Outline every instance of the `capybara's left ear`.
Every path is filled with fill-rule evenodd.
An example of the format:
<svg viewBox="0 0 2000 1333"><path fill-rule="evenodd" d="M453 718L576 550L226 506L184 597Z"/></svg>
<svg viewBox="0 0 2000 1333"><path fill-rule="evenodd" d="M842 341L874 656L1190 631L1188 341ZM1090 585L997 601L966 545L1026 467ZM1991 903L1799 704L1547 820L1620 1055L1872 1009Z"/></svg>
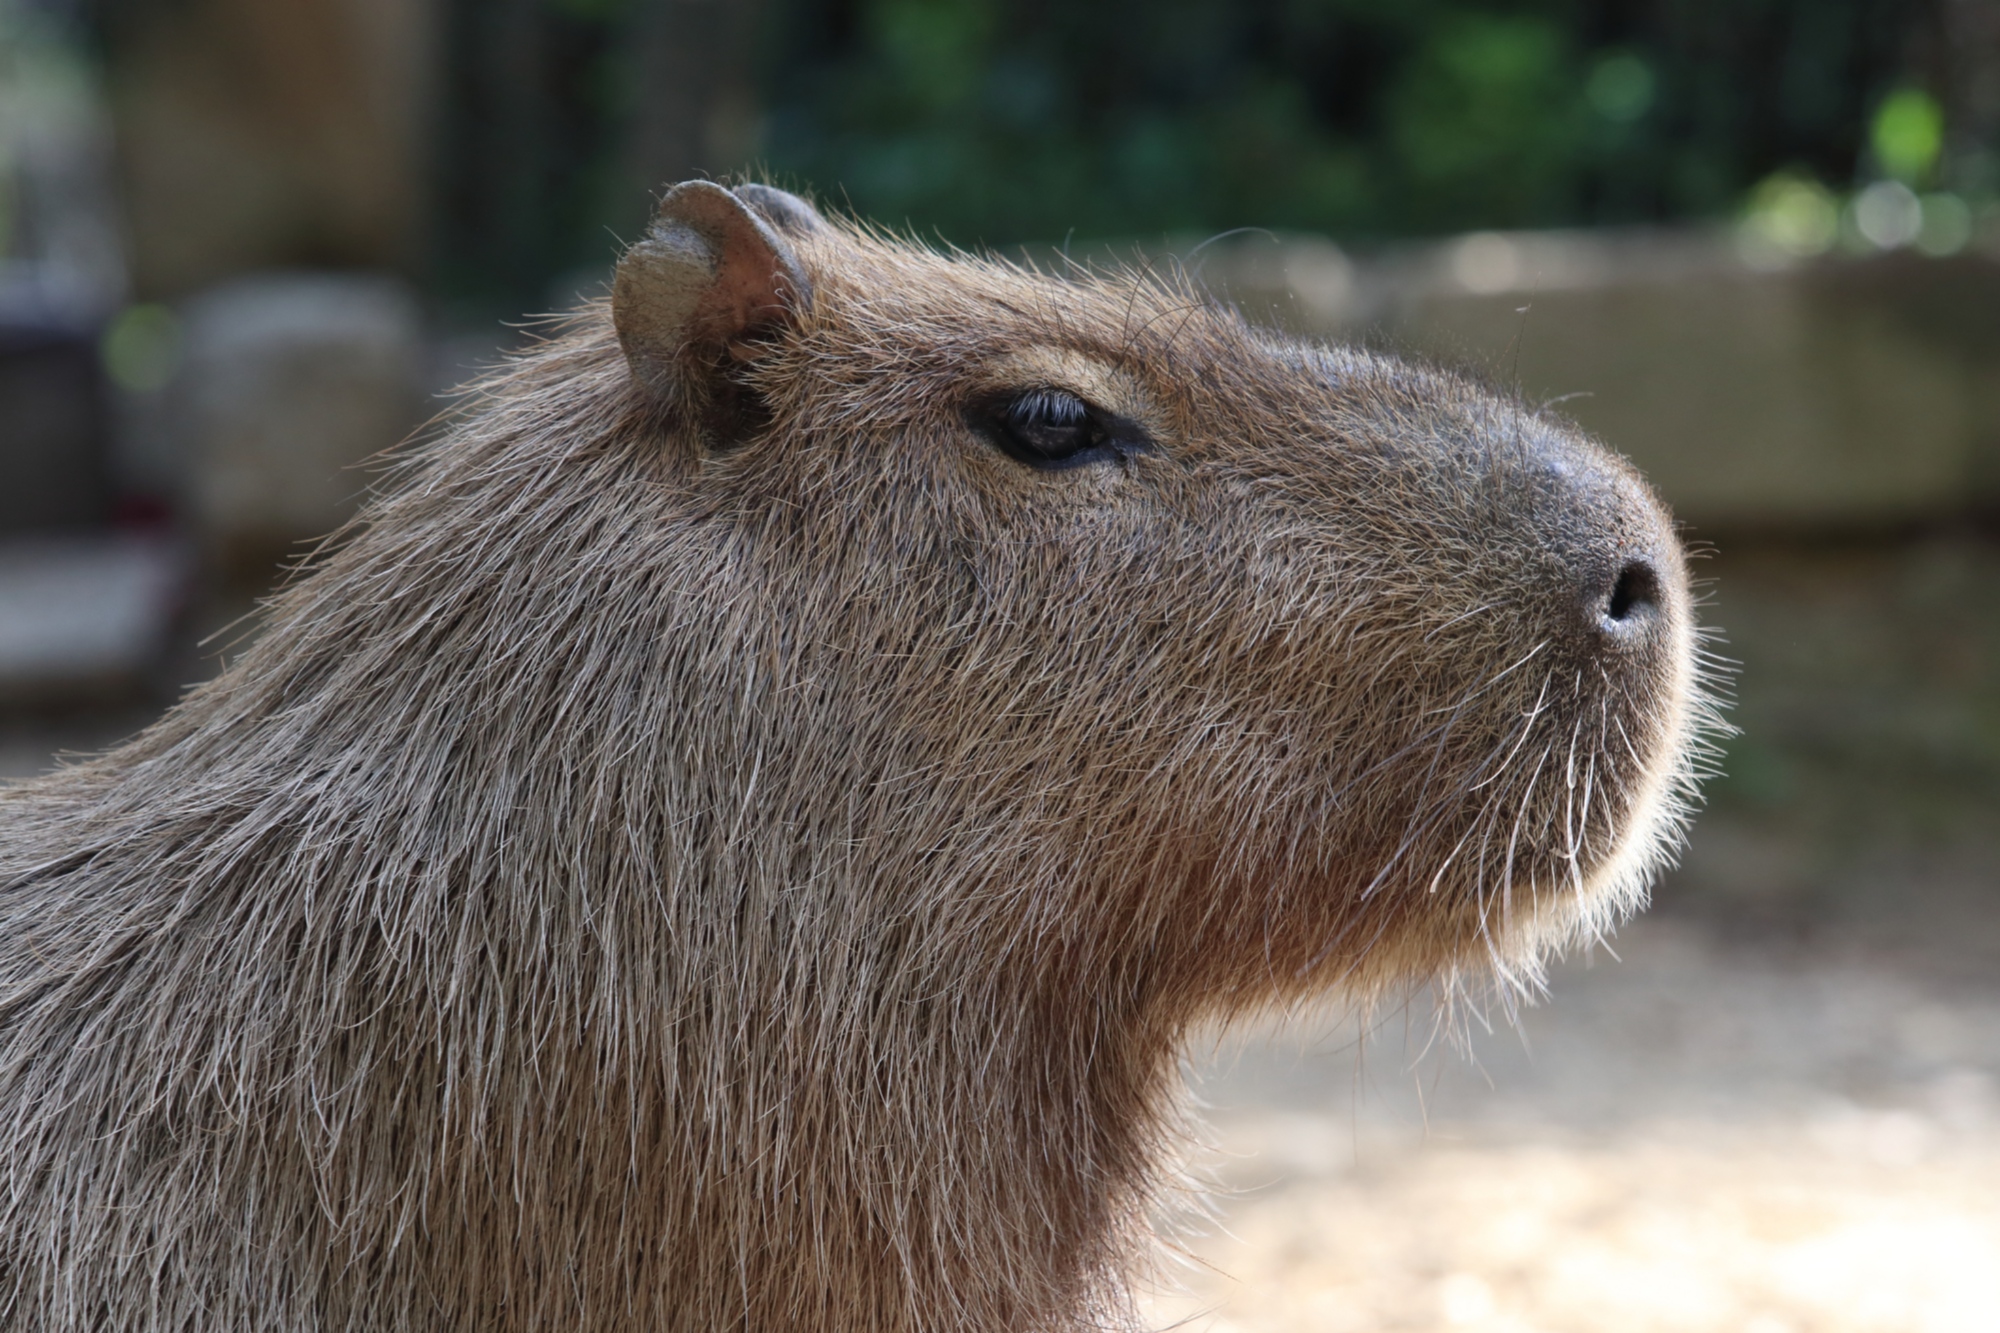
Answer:
<svg viewBox="0 0 2000 1333"><path fill-rule="evenodd" d="M829 230L828 225L810 203L795 194L760 183L750 182L736 186L732 192L781 232L795 237L824 233Z"/></svg>
<svg viewBox="0 0 2000 1333"><path fill-rule="evenodd" d="M646 236L629 249L618 264L612 291L615 328L636 379L656 394L672 396L688 375L700 375L723 357L744 360L755 356L757 345L796 321L812 300L811 284L789 244L769 222L734 193L708 181L678 184L666 195Z"/></svg>

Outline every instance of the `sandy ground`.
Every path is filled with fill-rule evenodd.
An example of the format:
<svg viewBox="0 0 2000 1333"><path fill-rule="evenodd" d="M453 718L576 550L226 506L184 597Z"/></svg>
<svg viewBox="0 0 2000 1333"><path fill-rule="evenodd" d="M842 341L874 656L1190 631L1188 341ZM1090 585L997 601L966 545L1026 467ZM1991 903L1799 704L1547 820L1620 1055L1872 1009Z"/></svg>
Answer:
<svg viewBox="0 0 2000 1333"><path fill-rule="evenodd" d="M1216 1330L1503 1330L1776 1333L2000 1329L2000 986L1941 985L1860 959L1719 943L1710 928L1668 918L1631 926L1615 943L1621 958L1577 959L1555 970L1551 999L1457 1050L1430 1048L1433 1014L1419 1003L1379 1021L1365 1041L1351 1025L1250 1036L1225 1043L1192 1069L1215 1140L1201 1164L1219 1179L1218 1219L1189 1246L1196 1261L1150 1302L1153 1323Z"/></svg>

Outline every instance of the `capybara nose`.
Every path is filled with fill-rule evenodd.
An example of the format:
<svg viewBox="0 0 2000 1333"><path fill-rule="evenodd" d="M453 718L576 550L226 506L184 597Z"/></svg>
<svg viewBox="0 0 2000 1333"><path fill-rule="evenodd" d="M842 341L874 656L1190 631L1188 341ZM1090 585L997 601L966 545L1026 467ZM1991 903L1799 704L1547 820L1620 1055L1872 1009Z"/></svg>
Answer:
<svg viewBox="0 0 2000 1333"><path fill-rule="evenodd" d="M1673 640L1686 603L1685 567L1669 515L1648 486L1630 467L1608 452L1572 437L1554 436L1538 440L1528 471L1535 495L1528 505L1554 581L1543 586L1568 610L1557 613L1566 633L1585 653L1615 659L1650 658L1654 650Z"/></svg>
<svg viewBox="0 0 2000 1333"><path fill-rule="evenodd" d="M1605 588L1594 593L1589 602L1599 632L1617 642L1626 642L1657 632L1659 618L1663 614L1661 578L1654 561L1649 557L1638 556L1625 559Z"/></svg>
<svg viewBox="0 0 2000 1333"><path fill-rule="evenodd" d="M1570 552L1571 606L1578 648L1611 668L1653 666L1678 638L1677 622L1686 604L1685 572L1677 541L1664 510L1643 485L1634 481L1593 497L1600 502L1586 507L1597 524L1594 540Z"/></svg>

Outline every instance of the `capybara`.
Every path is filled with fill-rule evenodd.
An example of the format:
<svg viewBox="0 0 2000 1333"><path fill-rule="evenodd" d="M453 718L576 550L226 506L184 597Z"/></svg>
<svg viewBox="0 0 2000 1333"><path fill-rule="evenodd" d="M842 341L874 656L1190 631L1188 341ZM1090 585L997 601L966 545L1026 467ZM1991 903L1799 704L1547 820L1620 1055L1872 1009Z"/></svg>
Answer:
<svg viewBox="0 0 2000 1333"><path fill-rule="evenodd" d="M912 246L762 185L675 187L599 302L509 366L395 470L349 530L269 604L264 629L230 667L125 746L0 793L0 1326L43 1333L244 1330L1090 1330L1132 1323L1127 1275L1147 1258L1179 1120L1177 1049L1191 1027L1331 993L1359 1002L1422 979L1530 981L1545 950L1592 937L1639 902L1685 818L1704 709L1684 559L1669 518L1631 469L1551 417L1446 373L1259 332L1170 273L1058 273Z"/></svg>

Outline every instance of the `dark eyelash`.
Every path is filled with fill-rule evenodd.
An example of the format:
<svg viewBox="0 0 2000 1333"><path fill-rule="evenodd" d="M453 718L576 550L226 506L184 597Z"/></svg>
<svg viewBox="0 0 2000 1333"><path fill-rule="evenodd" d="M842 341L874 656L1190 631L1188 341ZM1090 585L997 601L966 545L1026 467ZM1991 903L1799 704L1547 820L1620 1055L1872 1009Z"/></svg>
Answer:
<svg viewBox="0 0 2000 1333"><path fill-rule="evenodd" d="M1005 453L1023 463L1041 470L1061 470L1125 457L1150 443L1136 425L1096 408L1071 392L1047 386L990 398L972 411L973 423Z"/></svg>
<svg viewBox="0 0 2000 1333"><path fill-rule="evenodd" d="M1089 409L1081 399L1071 394L1049 389L1037 389L1023 394L1006 404L1004 411L1011 424L1023 425L1075 426L1084 423L1089 418Z"/></svg>

